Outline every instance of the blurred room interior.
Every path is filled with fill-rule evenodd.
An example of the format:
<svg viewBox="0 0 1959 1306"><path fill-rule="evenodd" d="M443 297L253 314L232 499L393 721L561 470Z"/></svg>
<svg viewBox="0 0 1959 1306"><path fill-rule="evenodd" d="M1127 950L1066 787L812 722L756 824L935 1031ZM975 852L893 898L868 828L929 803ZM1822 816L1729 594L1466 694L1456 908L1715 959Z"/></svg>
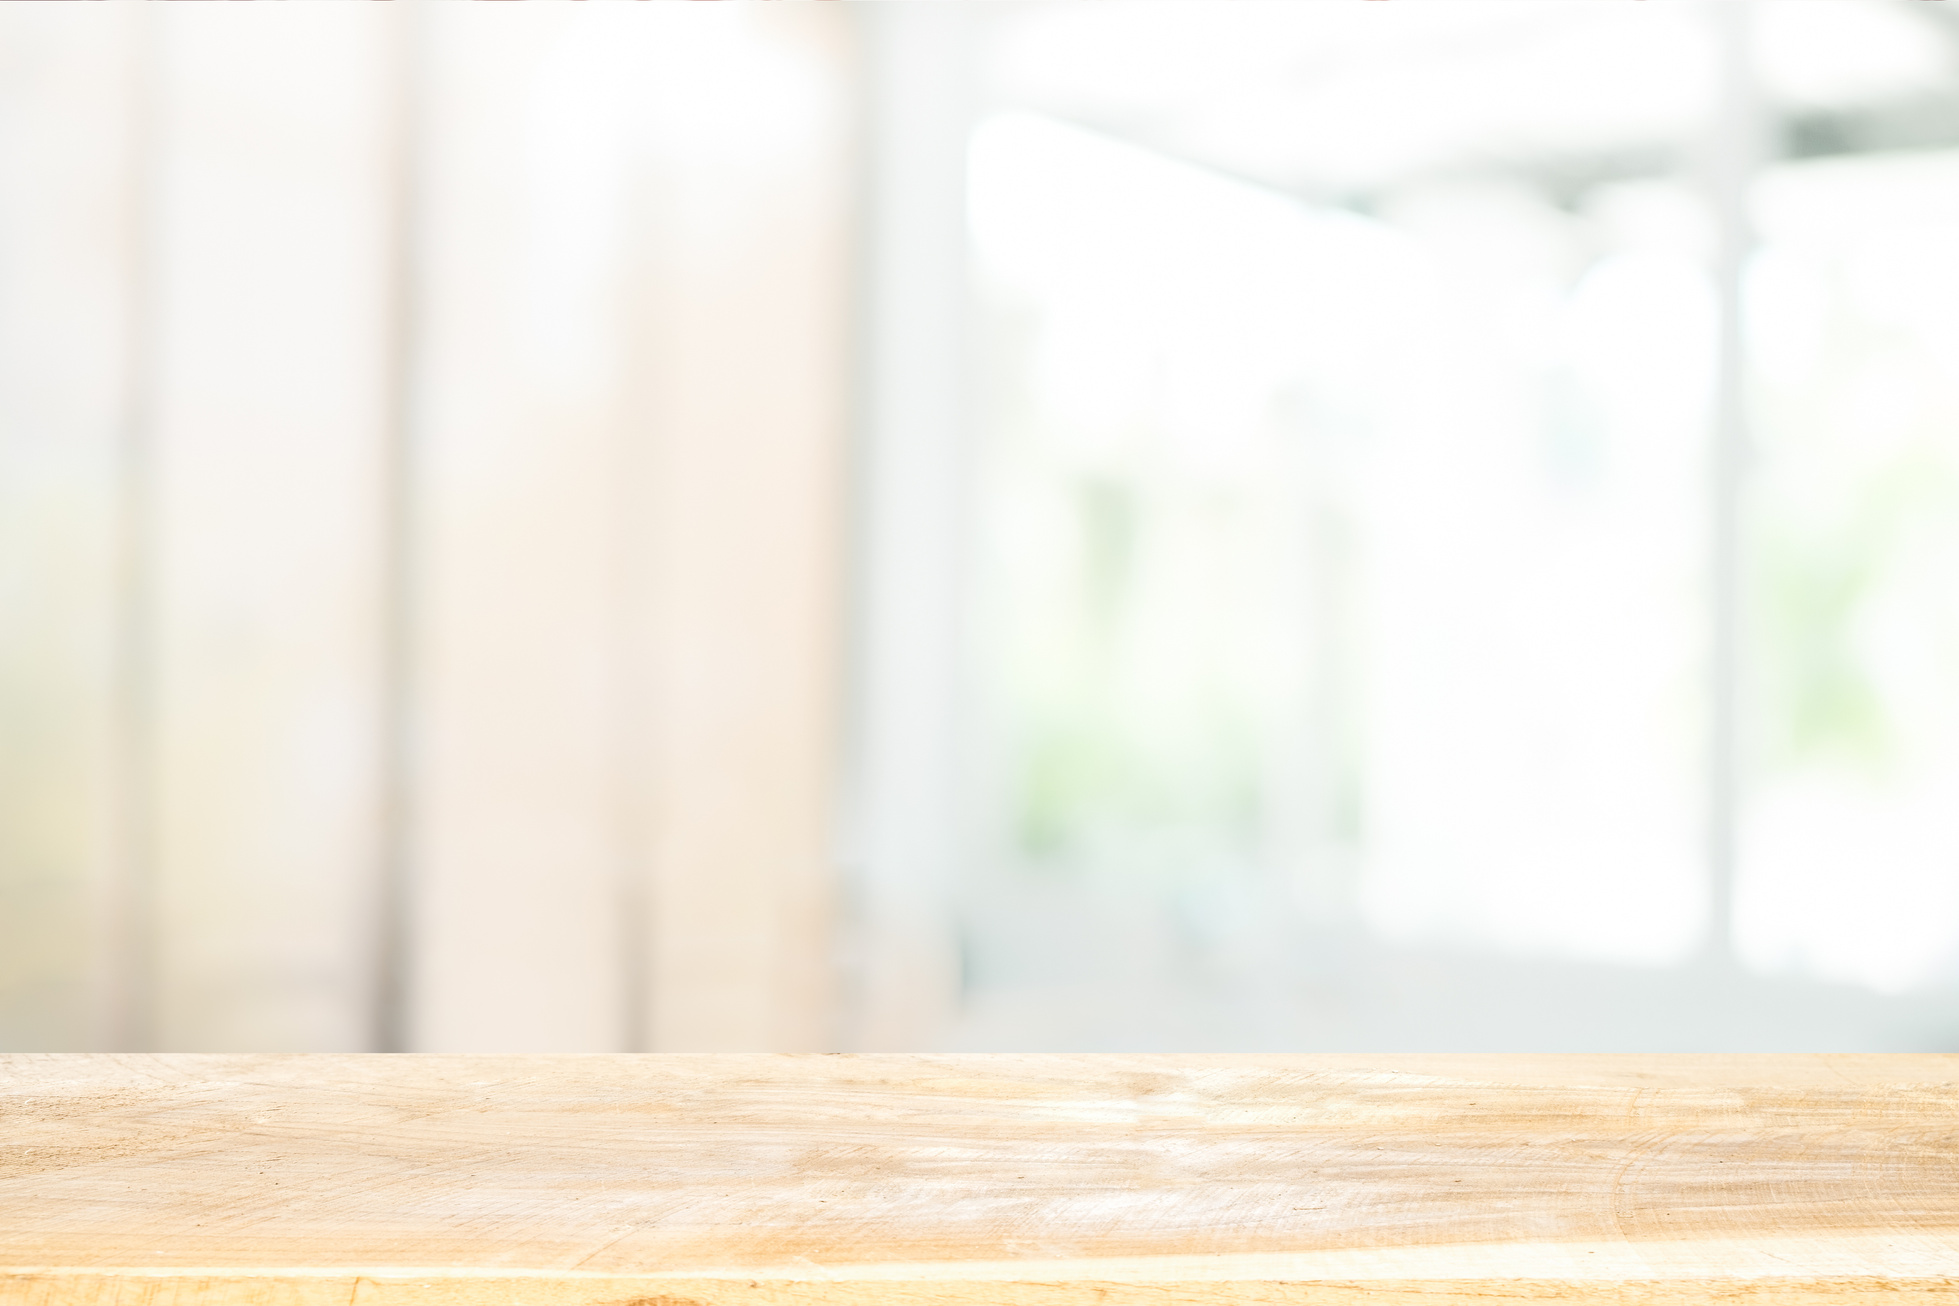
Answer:
<svg viewBox="0 0 1959 1306"><path fill-rule="evenodd" d="M224 1051L1959 1050L1959 8L1934 0L1322 0L1316 3L403 4L0 7L0 1049Z"/></svg>

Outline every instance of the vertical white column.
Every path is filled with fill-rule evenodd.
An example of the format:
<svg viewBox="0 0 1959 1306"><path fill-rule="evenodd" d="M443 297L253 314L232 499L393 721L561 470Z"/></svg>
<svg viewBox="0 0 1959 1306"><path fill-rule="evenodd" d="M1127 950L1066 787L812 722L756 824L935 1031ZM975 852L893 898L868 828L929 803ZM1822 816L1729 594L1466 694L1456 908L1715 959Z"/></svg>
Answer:
<svg viewBox="0 0 1959 1306"><path fill-rule="evenodd" d="M967 144L974 112L974 18L966 5L895 4L864 7L869 158L864 266L865 340L847 861L853 872L851 1047L892 1052L928 1047L956 1012L959 963L952 906L968 818L959 765L966 690L971 393L969 381L965 179Z"/></svg>
<svg viewBox="0 0 1959 1306"><path fill-rule="evenodd" d="M109 701L114 724L114 854L99 895L100 1007L107 1047L140 1051L154 1046L156 973L154 678L155 581L154 566L154 508L155 284L156 20L146 7L132 9L124 59L125 141L120 229L123 285L120 401L115 467L116 549L113 608L116 636Z"/></svg>
<svg viewBox="0 0 1959 1306"><path fill-rule="evenodd" d="M157 940L154 1042L170 1049L349 1050L367 1047L375 698L375 554L384 385L386 126L380 107L385 32L378 12L334 7L252 10L241 8L157 12L154 130L154 349L148 477L154 513L135 541L154 592L150 661Z"/></svg>
<svg viewBox="0 0 1959 1306"><path fill-rule="evenodd" d="M634 222L638 276L629 313L633 388L625 434L631 557L623 580L640 620L630 642L630 697L643 722L623 789L644 871L645 949L638 962L641 1046L660 1051L819 1050L835 1047L833 800L835 785L849 332L848 15L836 6L653 6L637 11L638 63L648 88Z"/></svg>
<svg viewBox="0 0 1959 1306"><path fill-rule="evenodd" d="M600 209L618 160L606 149L604 114L585 103L567 38L581 20L577 9L431 5L422 17L425 144L416 176L418 221L429 234L414 272L422 310L416 315L412 828L403 856L413 869L407 888L406 1010L397 1038L414 1051L615 1051L621 1046L613 892L619 850L611 823L612 406L606 327L616 254L604 226L584 222L588 206ZM598 185L601 204L586 206L587 191L568 194L570 216L553 206L569 187Z"/></svg>
<svg viewBox="0 0 1959 1306"><path fill-rule="evenodd" d="M369 1015L371 1047L379 1051L406 1051L414 900L416 635L420 593L419 511L424 495L417 435L418 367L421 324L421 177L424 166L423 95L426 14L421 0L405 0L389 9L388 88L383 97L390 119L387 276L389 284L384 338L386 382L379 516L377 753L376 870L371 919L372 1006Z"/></svg>
<svg viewBox="0 0 1959 1306"><path fill-rule="evenodd" d="M145 935L131 869L138 842L129 815L127 686L134 684L121 612L127 609L129 551L118 524L131 480L126 452L143 427L128 380L142 368L131 356L140 210L131 164L133 128L141 115L130 70L140 59L141 7L24 7L0 10L0 45L6 68L0 91L0 517L0 1048L74 1051L126 1047L144 1037L134 1005L146 975L139 956Z"/></svg>
<svg viewBox="0 0 1959 1306"><path fill-rule="evenodd" d="M1714 26L1719 62L1719 88L1714 121L1705 140L1703 183L1716 229L1713 275L1718 305L1717 359L1710 431L1708 766L1707 862L1709 902L1706 958L1717 967L1731 964L1737 849L1742 704L1739 680L1742 635L1743 499L1749 446L1743 306L1744 276L1754 240L1748 206L1754 176L1769 156L1768 124L1752 61L1752 0L1709 0L1707 12Z"/></svg>

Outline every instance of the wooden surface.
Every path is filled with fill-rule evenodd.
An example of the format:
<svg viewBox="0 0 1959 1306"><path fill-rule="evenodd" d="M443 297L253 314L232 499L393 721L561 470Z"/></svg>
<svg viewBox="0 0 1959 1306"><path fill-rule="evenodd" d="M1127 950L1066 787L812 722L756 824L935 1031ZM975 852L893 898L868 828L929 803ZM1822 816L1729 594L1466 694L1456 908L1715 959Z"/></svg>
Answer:
<svg viewBox="0 0 1959 1306"><path fill-rule="evenodd" d="M720 1306L724 1303L1454 1301L1498 1297L1631 1301L1871 1300L1959 1295L1959 1057L811 1056L362 1057L81 1056L0 1058L0 1302L422 1302Z"/></svg>

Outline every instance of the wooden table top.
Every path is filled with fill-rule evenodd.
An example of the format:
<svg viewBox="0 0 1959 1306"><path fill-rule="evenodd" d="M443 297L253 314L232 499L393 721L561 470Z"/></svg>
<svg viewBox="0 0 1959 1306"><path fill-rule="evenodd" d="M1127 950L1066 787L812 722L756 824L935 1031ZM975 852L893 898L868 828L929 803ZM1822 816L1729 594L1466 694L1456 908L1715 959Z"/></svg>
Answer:
<svg viewBox="0 0 1959 1306"><path fill-rule="evenodd" d="M906 1303L1453 1302L1517 1296L1651 1302L1959 1298L1959 1056L21 1056L0 1058L0 1301L11 1303L400 1303L692 1306Z"/></svg>

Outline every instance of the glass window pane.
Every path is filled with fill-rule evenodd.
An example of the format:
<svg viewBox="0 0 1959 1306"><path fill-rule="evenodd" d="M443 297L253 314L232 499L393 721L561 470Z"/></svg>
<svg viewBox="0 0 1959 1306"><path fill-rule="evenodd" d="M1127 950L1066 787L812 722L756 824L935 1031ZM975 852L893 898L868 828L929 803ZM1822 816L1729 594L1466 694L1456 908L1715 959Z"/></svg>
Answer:
<svg viewBox="0 0 1959 1306"><path fill-rule="evenodd" d="M1011 109L985 120L973 140L970 199L988 373L981 525L992 826L967 907L970 980L979 996L1075 987L1133 1007L1223 981L1276 991L1342 937L1638 965L1674 964L1697 952L1705 929L1706 440L1716 339L1710 218L1692 180L1690 131L1710 112L1710 31L1695 12L1452 4L1363 23L1334 7L1243 7L1228 39L1176 6L1115 26L1084 5L1040 10L1002 35L994 78ZM1301 1002L1275 1019L1307 1039L1321 1014ZM1207 61L1229 39L1252 62Z"/></svg>
<svg viewBox="0 0 1959 1306"><path fill-rule="evenodd" d="M1785 165L1763 176L1755 194L1763 244L1749 282L1751 371L1759 444L1750 501L1751 781L1744 814L1737 925L1740 956L1761 971L1813 975L1896 991L1959 978L1959 514L1959 253L1950 236L1959 220L1959 151L1840 158Z"/></svg>

